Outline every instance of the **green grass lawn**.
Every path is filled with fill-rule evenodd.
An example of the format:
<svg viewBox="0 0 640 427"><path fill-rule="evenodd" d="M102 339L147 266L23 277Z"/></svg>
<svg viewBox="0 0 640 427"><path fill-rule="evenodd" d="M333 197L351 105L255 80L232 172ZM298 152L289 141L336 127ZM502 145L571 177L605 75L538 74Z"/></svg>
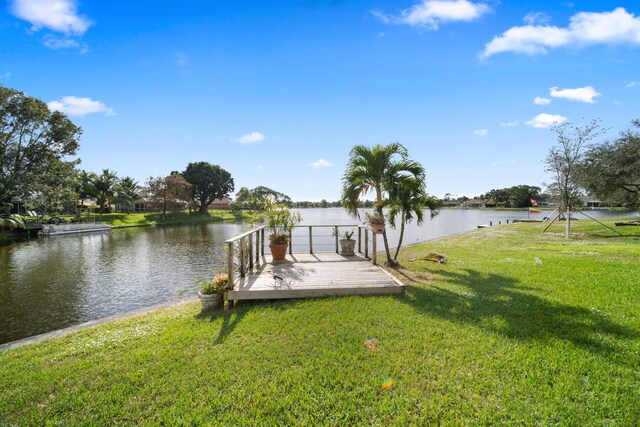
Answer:
<svg viewBox="0 0 640 427"><path fill-rule="evenodd" d="M621 238L589 220L576 221L571 240L564 240L562 224L542 235L542 224L519 224L483 229L407 248L400 254L403 267L393 272L408 286L405 294L397 297L352 297L245 304L231 310L201 316L198 303L186 304L85 330L68 336L0 353L0 425L92 424L345 425L507 424L544 425L638 425L640 414L640 227L619 227ZM415 259L431 251L446 255L449 263L442 265ZM377 348L371 351L363 344L369 338L377 338ZM390 379L394 384L389 388L381 387Z"/></svg>
<svg viewBox="0 0 640 427"><path fill-rule="evenodd" d="M106 213L102 215L102 222L119 228L130 227L160 225L179 225L205 223L233 220L240 220L248 218L248 213L237 212L227 210L212 210L207 213L202 213L196 212L190 213L186 212L167 212L166 217L163 219L161 213L152 212L142 213ZM92 214L91 219L98 220L99 214ZM75 215L65 215L64 218L71 220ZM84 220L87 214L83 214Z"/></svg>

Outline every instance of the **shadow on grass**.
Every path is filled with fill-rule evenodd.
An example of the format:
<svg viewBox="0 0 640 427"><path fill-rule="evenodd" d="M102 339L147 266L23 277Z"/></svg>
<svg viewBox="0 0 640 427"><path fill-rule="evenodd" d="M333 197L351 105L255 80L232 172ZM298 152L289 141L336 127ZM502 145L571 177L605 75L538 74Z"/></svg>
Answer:
<svg viewBox="0 0 640 427"><path fill-rule="evenodd" d="M567 341L585 350L624 361L626 357L625 350L615 341L638 338L639 332L611 321L606 314L598 311L547 300L531 294L531 287L519 286L517 281L511 278L495 274L483 274L471 268L456 272L426 269L426 273L409 274L401 268L395 270L403 279L404 283L415 283L406 287L406 294L396 297L399 301L408 304L421 313L454 322L468 324L521 341L535 341L547 343L556 340ZM437 284L435 278L454 285L453 290Z"/></svg>

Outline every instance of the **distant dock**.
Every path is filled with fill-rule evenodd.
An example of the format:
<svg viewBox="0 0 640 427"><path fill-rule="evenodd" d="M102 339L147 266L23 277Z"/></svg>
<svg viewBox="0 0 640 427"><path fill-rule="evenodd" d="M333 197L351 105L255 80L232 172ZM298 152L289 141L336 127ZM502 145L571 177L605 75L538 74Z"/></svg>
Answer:
<svg viewBox="0 0 640 427"><path fill-rule="evenodd" d="M74 234L104 232L110 231L113 226L99 223L95 223L91 224L46 224L42 226L42 236L57 236Z"/></svg>

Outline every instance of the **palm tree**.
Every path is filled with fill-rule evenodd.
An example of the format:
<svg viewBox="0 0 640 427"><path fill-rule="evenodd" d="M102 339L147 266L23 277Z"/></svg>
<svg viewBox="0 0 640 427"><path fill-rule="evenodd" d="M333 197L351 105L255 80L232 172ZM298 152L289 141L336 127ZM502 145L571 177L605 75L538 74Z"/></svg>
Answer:
<svg viewBox="0 0 640 427"><path fill-rule="evenodd" d="M379 144L373 147L357 145L352 148L346 170L343 176L343 184L341 201L345 209L353 216L359 218L358 205L360 197L370 191L374 191L376 196L375 207L376 212L383 216L383 209L385 202L384 196L398 192L398 188L408 185L410 179L421 182L424 187L425 171L421 164L410 159L406 148L399 143L395 142L385 146ZM395 264L390 254L386 230L382 233L387 259L387 263L391 265Z"/></svg>
<svg viewBox="0 0 640 427"><path fill-rule="evenodd" d="M126 206L126 213L129 214L131 210L131 206L135 201L141 197L140 192L140 188L137 181L132 178L128 176L121 179L117 185L115 191L115 197L114 199Z"/></svg>
<svg viewBox="0 0 640 427"><path fill-rule="evenodd" d="M413 220L415 214L416 224L421 225L424 221L424 208L430 209L430 220L439 214L439 203L437 199L427 195L424 183L410 177L404 180L403 185L397 186L390 196L388 219L390 225L395 229L397 216L400 220L400 234L393 262L397 263L397 259L403 240L405 225Z"/></svg>
<svg viewBox="0 0 640 427"><path fill-rule="evenodd" d="M95 191L96 202L99 207L100 211L99 221L101 221L105 207L109 207L111 200L115 194L115 187L118 181L116 173L104 168L102 174L94 177L93 184Z"/></svg>

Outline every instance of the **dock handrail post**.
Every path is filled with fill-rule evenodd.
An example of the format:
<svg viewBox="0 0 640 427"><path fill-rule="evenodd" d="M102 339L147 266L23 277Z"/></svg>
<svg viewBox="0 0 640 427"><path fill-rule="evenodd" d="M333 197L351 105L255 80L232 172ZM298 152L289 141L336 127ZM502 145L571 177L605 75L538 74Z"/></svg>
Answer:
<svg viewBox="0 0 640 427"><path fill-rule="evenodd" d="M361 253L362 253L361 238L361 232L362 230L360 226L358 226L358 252Z"/></svg>
<svg viewBox="0 0 640 427"><path fill-rule="evenodd" d="M248 237L249 245L249 268L252 269L253 269L254 265L253 254L253 232L251 235L250 233Z"/></svg>
<svg viewBox="0 0 640 427"><path fill-rule="evenodd" d="M369 234L369 230L365 228L365 237L364 235L365 243L365 258L369 259L369 253L368 249L369 245L368 234Z"/></svg>
<svg viewBox="0 0 640 427"><path fill-rule="evenodd" d="M339 235L338 226L336 226L334 227L335 239L335 252L338 253L339 253L339 245L338 247L339 241Z"/></svg>
<svg viewBox="0 0 640 427"><path fill-rule="evenodd" d="M377 233L372 233L372 252L373 250L372 257L372 263L375 265L377 265Z"/></svg>
<svg viewBox="0 0 640 427"><path fill-rule="evenodd" d="M227 265L228 285L229 289L233 289L234 285L234 268L233 264L234 252L233 242L229 242L228 244L227 259Z"/></svg>
<svg viewBox="0 0 640 427"><path fill-rule="evenodd" d="M260 237L260 233L261 232L257 231L255 233L256 237L255 248L256 268L260 266L260 248L261 242Z"/></svg>
<svg viewBox="0 0 640 427"><path fill-rule="evenodd" d="M245 253L244 249L245 243L245 239L243 236L240 240L239 256L240 270L240 277L245 277Z"/></svg>
<svg viewBox="0 0 640 427"><path fill-rule="evenodd" d="M292 255L292 233L290 230L289 235L289 254Z"/></svg>
<svg viewBox="0 0 640 427"><path fill-rule="evenodd" d="M312 230L312 226L309 226L309 253L312 254L313 254L313 247Z"/></svg>
<svg viewBox="0 0 640 427"><path fill-rule="evenodd" d="M261 237L261 248L260 250L261 256L265 257L264 256L264 252L265 238L265 229L263 228L262 227L260 231Z"/></svg>

